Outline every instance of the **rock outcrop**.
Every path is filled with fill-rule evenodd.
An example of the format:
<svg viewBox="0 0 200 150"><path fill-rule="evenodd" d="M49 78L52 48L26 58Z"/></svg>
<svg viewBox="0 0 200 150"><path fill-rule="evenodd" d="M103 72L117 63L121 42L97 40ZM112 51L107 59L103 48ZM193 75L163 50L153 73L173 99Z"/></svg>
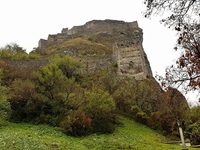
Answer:
<svg viewBox="0 0 200 150"><path fill-rule="evenodd" d="M62 49L62 52L68 55L75 56L81 56L83 62L85 63L89 70L93 70L101 68L106 66L112 63L116 64L118 68L118 75L123 76L129 76L134 77L137 79L143 79L148 77L152 77L152 72L150 67L149 62L145 53L142 45L143 39L143 34L142 29L138 27L138 23L136 21L132 22L128 22L112 20L95 20L88 22L84 25L80 26L75 26L69 30L66 28L62 29L62 32L55 35L49 35L47 40L40 39L38 47L38 51L42 53L50 47L57 45L62 45L62 43L75 39L80 38L85 39L97 45L93 47L103 46L101 47L107 47L111 53L104 52L101 57L97 57L98 52L91 54L90 50L95 48L88 48L88 52L82 56L81 52L68 46L63 46L58 50Z"/></svg>

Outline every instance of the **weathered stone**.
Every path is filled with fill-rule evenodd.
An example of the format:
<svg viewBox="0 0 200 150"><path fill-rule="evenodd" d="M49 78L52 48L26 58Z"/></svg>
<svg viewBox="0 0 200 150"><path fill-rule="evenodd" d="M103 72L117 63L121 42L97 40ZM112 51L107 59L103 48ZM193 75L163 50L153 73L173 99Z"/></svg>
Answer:
<svg viewBox="0 0 200 150"><path fill-rule="evenodd" d="M40 50L43 50L46 46L47 48L48 42L47 44L48 41L44 39L40 39L38 43L38 48L39 46Z"/></svg>
<svg viewBox="0 0 200 150"><path fill-rule="evenodd" d="M113 50L113 54L104 58L95 57L97 54L87 54L83 61L86 64L87 68L94 71L106 66L112 62L117 63L118 67L118 75L125 76L130 76L140 80L148 77L152 77L151 69L146 54L143 49L142 45L143 39L143 34L142 29L138 27L138 23L136 21L132 22L128 22L113 20L95 20L88 22L84 25L80 26L75 26L68 30L68 28L64 28L61 33L54 35L49 35L48 40L40 39L38 47L41 51L51 45L57 44L72 38L81 37L89 38L95 35L110 35L112 38L111 46ZM65 48L64 53L66 54L80 56L78 51L75 52Z"/></svg>

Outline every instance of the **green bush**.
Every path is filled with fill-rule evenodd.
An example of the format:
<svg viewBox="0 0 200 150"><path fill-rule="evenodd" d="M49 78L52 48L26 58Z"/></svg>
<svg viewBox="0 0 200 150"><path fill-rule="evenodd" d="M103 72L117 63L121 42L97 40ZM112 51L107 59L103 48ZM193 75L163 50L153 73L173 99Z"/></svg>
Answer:
<svg viewBox="0 0 200 150"><path fill-rule="evenodd" d="M53 62L48 65L41 68L36 72L34 74L34 79L36 87L37 94L41 95L40 96L40 100L42 101L41 106L42 108L40 112L41 113L39 120L44 123L48 123L54 125L58 125L62 117L67 115L69 111L73 111L77 109L81 103L82 97L82 90L80 86L76 81L75 83L74 74L70 74L73 76L69 79L68 76L66 76L64 71L68 71L67 65L71 66L71 67L75 69L77 67L72 67L74 65L70 65L66 63L65 65L65 61L69 58L65 57L63 59L59 58L54 60ZM64 70L62 70L62 65L64 65ZM70 60L68 61L72 63L70 58Z"/></svg>
<svg viewBox="0 0 200 150"><path fill-rule="evenodd" d="M39 59L40 57L40 55L38 54L34 54L20 53L15 53L8 49L2 49L4 50L0 50L0 58L3 58L15 60L19 60L34 59Z"/></svg>
<svg viewBox="0 0 200 150"><path fill-rule="evenodd" d="M81 103L82 98L81 94L83 93L81 87L75 82L74 78L68 78L64 75L62 70L59 68L59 64L61 64L64 62L56 64L54 61L46 66L42 67L34 72L33 79L31 80L15 80L11 85L11 93L10 91L11 96L9 100L11 104L12 110L12 119L16 121L30 121L36 123L47 123L56 126L65 115L68 114L68 111L73 111L77 109ZM60 59L56 59L56 60L60 62Z"/></svg>
<svg viewBox="0 0 200 150"><path fill-rule="evenodd" d="M200 144L200 120L188 126L187 132L188 130L190 133L190 139L192 144Z"/></svg>
<svg viewBox="0 0 200 150"><path fill-rule="evenodd" d="M116 103L117 109L123 112L123 113L132 114L132 112L131 107L133 106L137 106L138 108L137 101L137 84L135 80L132 80L127 79L119 81L118 85L116 89L112 95Z"/></svg>
<svg viewBox="0 0 200 150"><path fill-rule="evenodd" d="M63 118L60 124L60 127L63 128L65 133L75 136L79 136L86 135L90 133L91 133L91 125L92 119L83 112L79 111L75 111L73 112L69 115Z"/></svg>
<svg viewBox="0 0 200 150"><path fill-rule="evenodd" d="M192 144L200 144L200 106L197 106L193 107L188 111L185 114L185 122L186 130L188 134L187 136L190 138Z"/></svg>
<svg viewBox="0 0 200 150"><path fill-rule="evenodd" d="M65 132L76 136L85 135L91 133L110 133L114 131L116 122L115 112L115 105L114 101L110 95L106 92L98 88L95 88L89 91L85 91L85 93L82 98L82 101L78 101L82 103L77 109L78 110L73 110L70 114L65 116L60 123L60 125L64 130Z"/></svg>
<svg viewBox="0 0 200 150"><path fill-rule="evenodd" d="M40 58L40 55L39 54L35 54L31 53L32 54L27 54L25 49L24 49L15 43L11 43L13 44L9 44L4 47L0 48L0 58L12 59L13 60L28 59L36 59Z"/></svg>
<svg viewBox="0 0 200 150"><path fill-rule="evenodd" d="M155 112L151 114L149 118L147 123L149 127L153 128L154 129L162 130L162 127L160 121L161 116L161 112Z"/></svg>
<svg viewBox="0 0 200 150"><path fill-rule="evenodd" d="M89 116L91 117L92 121L92 127L94 132L102 132L104 133L109 132L113 132L115 127L115 116L114 112L116 108L115 103L113 99L109 94L109 93L97 88L92 89L92 90L85 93L85 98L86 102L84 107L85 107L84 109Z"/></svg>
<svg viewBox="0 0 200 150"><path fill-rule="evenodd" d="M67 78L72 78L72 77L76 79L77 80L79 80L80 76L80 70L82 66L82 64L77 60L71 57L63 55L57 55L55 56L49 61L53 64L57 65L58 67Z"/></svg>
<svg viewBox="0 0 200 150"><path fill-rule="evenodd" d="M10 118L11 110L10 103L5 99L1 99L0 97L0 118L7 120ZM1 92L1 88L0 90Z"/></svg>
<svg viewBox="0 0 200 150"><path fill-rule="evenodd" d="M67 89L69 81L63 74L61 70L59 69L57 65L53 64L49 64L51 65L48 65L39 69L38 71L34 73L34 78L36 89L37 94L41 95L40 96L39 98L41 102L41 106L42 108L40 112L41 115L39 121L41 118L41 122L56 125L58 120L57 120L59 115L64 112L65 100L66 102L68 96ZM49 117L49 122L48 120ZM45 116L46 114L46 118Z"/></svg>
<svg viewBox="0 0 200 150"><path fill-rule="evenodd" d="M141 111L140 113L139 111L136 115L136 120L141 123L146 124L149 118L146 113L145 113Z"/></svg>
<svg viewBox="0 0 200 150"><path fill-rule="evenodd" d="M15 121L27 121L31 120L35 117L38 116L38 110L37 110L39 106L38 102L36 100L36 91L34 83L30 80L22 80L18 79L13 82L10 87L10 96L9 100L11 105L12 111L11 119Z"/></svg>
<svg viewBox="0 0 200 150"><path fill-rule="evenodd" d="M8 95L8 93L7 95L8 91L7 88L1 85L1 79L3 75L2 71L1 70L0 68L0 118L3 119L9 119L11 110L10 105L11 104L7 101Z"/></svg>
<svg viewBox="0 0 200 150"><path fill-rule="evenodd" d="M12 58L14 55L12 51L10 50L1 49L0 52L0 58Z"/></svg>

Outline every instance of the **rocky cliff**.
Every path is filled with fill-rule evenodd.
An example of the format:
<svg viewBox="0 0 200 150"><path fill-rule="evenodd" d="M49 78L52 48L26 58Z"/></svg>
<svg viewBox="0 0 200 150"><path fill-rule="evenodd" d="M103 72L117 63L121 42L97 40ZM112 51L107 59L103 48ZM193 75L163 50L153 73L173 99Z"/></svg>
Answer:
<svg viewBox="0 0 200 150"><path fill-rule="evenodd" d="M41 39L39 41L38 49L36 50L42 54L58 53L64 53L64 54L80 58L82 62L86 63L86 69L92 71L100 69L105 67L111 64L115 64L118 68L118 75L123 76L129 76L134 77L137 79L144 79L148 77L152 77L152 74L148 59L142 45L143 39L143 34L142 29L138 27L138 23L136 21L132 22L128 22L113 20L92 20L81 26L75 26L70 29L66 28L62 29L62 32L55 35L49 35L47 40Z"/></svg>

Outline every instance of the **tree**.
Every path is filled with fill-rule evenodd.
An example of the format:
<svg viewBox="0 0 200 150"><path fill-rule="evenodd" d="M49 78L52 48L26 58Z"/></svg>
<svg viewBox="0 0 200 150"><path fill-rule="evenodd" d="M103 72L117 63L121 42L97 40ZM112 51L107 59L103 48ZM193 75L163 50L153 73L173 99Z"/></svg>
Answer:
<svg viewBox="0 0 200 150"><path fill-rule="evenodd" d="M62 55L57 55L53 57L50 61L58 66L58 67L67 78L72 78L72 77L76 79L77 80L79 80L80 76L79 75L81 67L81 65L80 61L79 61L74 58L68 56Z"/></svg>
<svg viewBox="0 0 200 150"><path fill-rule="evenodd" d="M4 48L4 49L12 51L14 53L26 53L26 50L18 45L19 44L13 43L9 44L7 44Z"/></svg>
<svg viewBox="0 0 200 150"><path fill-rule="evenodd" d="M34 75L35 77L36 88L38 92L45 96L45 97L51 101L55 100L60 94L58 93L62 93L65 89L65 83L66 79L62 72L58 67L57 65L51 64L49 65L48 65L39 69Z"/></svg>
<svg viewBox="0 0 200 150"><path fill-rule="evenodd" d="M186 114L185 118L186 122L185 121L186 126L186 130L188 135L186 136L189 136L192 144L196 144L196 145L200 144L200 106L194 106L196 107L192 107Z"/></svg>
<svg viewBox="0 0 200 150"><path fill-rule="evenodd" d="M32 56L34 55L29 55L25 52L27 51L18 45L19 44L14 43L10 43L12 44L8 44L5 46L0 48L0 58L9 59L26 59L31 58L33 59L37 57L36 55Z"/></svg>
<svg viewBox="0 0 200 150"><path fill-rule="evenodd" d="M30 80L25 80L17 79L13 81L10 87L10 91L9 93L10 95L9 100L12 110L11 119L15 121L27 121L33 119L33 118L38 116L39 114L38 110L37 110L39 105L37 104L40 103L36 101L36 91L34 83Z"/></svg>
<svg viewBox="0 0 200 150"><path fill-rule="evenodd" d="M175 85L179 86L182 85L185 87L185 90L200 90L200 0L178 0L180 1L172 0L145 0L145 2L147 9L145 13L145 17L149 17L153 15L163 14L168 17L161 20L166 25L171 28L173 28L178 32L178 36L177 45L175 49L180 51L181 53L180 57L177 60L176 64L171 66L166 69L166 73L165 77L159 77L164 86Z"/></svg>
<svg viewBox="0 0 200 150"><path fill-rule="evenodd" d="M92 119L91 124L93 131L103 133L111 133L114 131L115 127L115 122L116 120L115 115L115 111L116 107L115 102L111 95L107 92L97 87L93 87L93 89L85 92L85 96L84 97L86 102L83 109L90 118Z"/></svg>
<svg viewBox="0 0 200 150"><path fill-rule="evenodd" d="M59 67L59 66L53 63L46 65L34 73L34 78L36 89L36 91L40 98L39 98L42 102L41 116L40 116L39 120L42 122L49 123L55 125L59 122L59 118L60 119L64 116L70 111L74 109L80 105L74 100L78 100L81 97L82 91L78 84L75 82L74 78L67 78Z"/></svg>

